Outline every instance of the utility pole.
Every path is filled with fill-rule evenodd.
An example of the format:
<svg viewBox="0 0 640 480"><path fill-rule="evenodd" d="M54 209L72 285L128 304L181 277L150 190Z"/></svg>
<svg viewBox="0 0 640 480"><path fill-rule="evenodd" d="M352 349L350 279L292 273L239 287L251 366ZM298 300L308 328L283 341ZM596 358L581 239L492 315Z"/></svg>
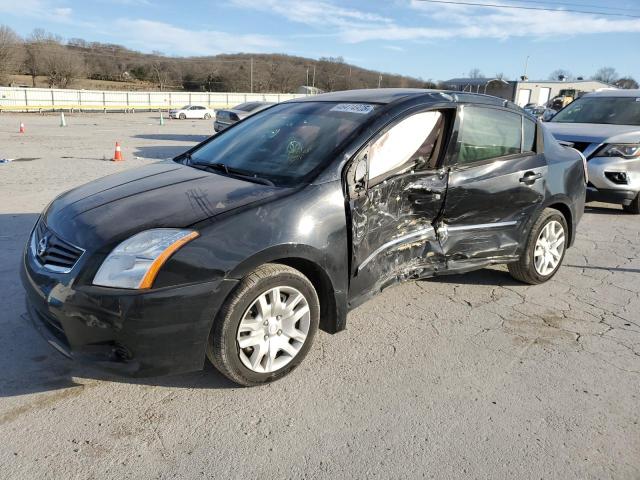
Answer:
<svg viewBox="0 0 640 480"><path fill-rule="evenodd" d="M250 57L250 93L253 93L253 57Z"/></svg>
<svg viewBox="0 0 640 480"><path fill-rule="evenodd" d="M313 81L312 86L315 87L316 71L316 67L314 63L313 70Z"/></svg>
<svg viewBox="0 0 640 480"><path fill-rule="evenodd" d="M528 55L527 55L524 68L524 72L523 76L526 77L527 77L527 74L528 64L530 56Z"/></svg>
<svg viewBox="0 0 640 480"><path fill-rule="evenodd" d="M309 86L309 67L306 67L306 81L305 85L308 86Z"/></svg>
<svg viewBox="0 0 640 480"><path fill-rule="evenodd" d="M378 84L378 88L381 88L382 74L379 74Z"/></svg>

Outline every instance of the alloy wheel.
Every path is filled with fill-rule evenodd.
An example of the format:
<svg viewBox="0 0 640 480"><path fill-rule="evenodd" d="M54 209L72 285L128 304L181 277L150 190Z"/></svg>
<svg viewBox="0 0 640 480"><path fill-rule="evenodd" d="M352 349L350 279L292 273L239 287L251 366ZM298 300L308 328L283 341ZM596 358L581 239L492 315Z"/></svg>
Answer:
<svg viewBox="0 0 640 480"><path fill-rule="evenodd" d="M537 239L534 251L534 265L537 273L543 276L547 276L553 273L559 265L564 251L565 243L565 233L564 228L560 222L552 220L543 227Z"/></svg>
<svg viewBox="0 0 640 480"><path fill-rule="evenodd" d="M269 373L278 370L286 365L298 354L305 342L310 329L310 311L308 301L302 293L293 287L285 286L281 286L272 288L258 296L244 313L237 332L237 341L240 359L245 367L255 372L262 373Z"/></svg>

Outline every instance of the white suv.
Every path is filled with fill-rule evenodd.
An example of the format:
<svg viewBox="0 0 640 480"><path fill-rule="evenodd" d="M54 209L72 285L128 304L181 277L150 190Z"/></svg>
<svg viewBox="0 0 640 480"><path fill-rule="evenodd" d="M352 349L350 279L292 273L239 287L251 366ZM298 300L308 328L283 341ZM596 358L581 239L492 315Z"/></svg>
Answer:
<svg viewBox="0 0 640 480"><path fill-rule="evenodd" d="M598 201L619 204L629 213L640 214L640 90L623 90L609 89L585 95L573 102L557 113L546 126L559 141L571 143L573 147L581 151L587 160L589 179L587 194L587 201Z"/></svg>

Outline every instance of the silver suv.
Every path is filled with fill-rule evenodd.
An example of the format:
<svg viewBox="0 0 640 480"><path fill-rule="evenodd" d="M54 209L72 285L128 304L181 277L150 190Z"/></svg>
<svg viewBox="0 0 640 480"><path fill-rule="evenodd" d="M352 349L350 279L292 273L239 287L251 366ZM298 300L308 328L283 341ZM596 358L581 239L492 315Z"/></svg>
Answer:
<svg viewBox="0 0 640 480"><path fill-rule="evenodd" d="M585 95L567 106L556 114L546 126L559 141L570 143L586 157L588 163L589 183L587 193L587 201L600 201L610 203L621 204L625 211L640 215L640 90L623 90L609 89Z"/></svg>

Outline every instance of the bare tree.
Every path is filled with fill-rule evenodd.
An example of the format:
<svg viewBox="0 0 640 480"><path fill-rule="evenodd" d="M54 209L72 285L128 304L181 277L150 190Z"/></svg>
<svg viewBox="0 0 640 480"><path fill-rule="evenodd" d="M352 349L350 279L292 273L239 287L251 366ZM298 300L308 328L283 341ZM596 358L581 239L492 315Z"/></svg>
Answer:
<svg viewBox="0 0 640 480"><path fill-rule="evenodd" d="M630 77L625 77L617 80L614 84L616 87L624 89L636 89L640 88L638 83L634 78Z"/></svg>
<svg viewBox="0 0 640 480"><path fill-rule="evenodd" d="M25 56L24 65L26 70L32 78L32 86L36 87L36 77L42 74L44 63L46 56L47 47L52 44L61 42L61 39L42 29L35 29L27 39L25 43Z"/></svg>
<svg viewBox="0 0 640 480"><path fill-rule="evenodd" d="M40 63L41 73L47 77L49 88L53 87L64 88L68 87L72 80L81 76L84 72L84 65L82 59L64 46L55 42L51 42L44 45L43 57Z"/></svg>
<svg viewBox="0 0 640 480"><path fill-rule="evenodd" d="M612 84L620 77L614 67L602 67L593 75L592 79L600 81L608 84Z"/></svg>
<svg viewBox="0 0 640 480"><path fill-rule="evenodd" d="M16 33L10 28L4 25L0 25L0 82L4 81L5 75L15 69L19 54L19 49L20 39Z"/></svg>
<svg viewBox="0 0 640 480"><path fill-rule="evenodd" d="M573 74L569 71L565 69L555 69L549 76L549 80L560 80L564 81L565 80L570 81L574 79L574 78Z"/></svg>
<svg viewBox="0 0 640 480"><path fill-rule="evenodd" d="M483 78L484 76L480 70L479 68L474 68L470 70L468 75L470 79L471 78L475 79L478 78Z"/></svg>

